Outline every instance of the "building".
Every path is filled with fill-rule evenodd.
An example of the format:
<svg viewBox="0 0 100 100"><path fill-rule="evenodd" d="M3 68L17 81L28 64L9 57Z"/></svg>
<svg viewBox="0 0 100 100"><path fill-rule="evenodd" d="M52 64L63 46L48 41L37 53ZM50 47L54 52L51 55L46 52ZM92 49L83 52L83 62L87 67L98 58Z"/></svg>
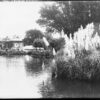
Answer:
<svg viewBox="0 0 100 100"><path fill-rule="evenodd" d="M10 40L8 41L0 41L0 49L5 50L12 49L17 50L21 50L23 47L24 46L23 41L19 40Z"/></svg>
<svg viewBox="0 0 100 100"><path fill-rule="evenodd" d="M23 46L24 46L23 41L20 40L20 41L15 40L17 41L10 41L14 44L13 45L12 49L21 50L22 50Z"/></svg>

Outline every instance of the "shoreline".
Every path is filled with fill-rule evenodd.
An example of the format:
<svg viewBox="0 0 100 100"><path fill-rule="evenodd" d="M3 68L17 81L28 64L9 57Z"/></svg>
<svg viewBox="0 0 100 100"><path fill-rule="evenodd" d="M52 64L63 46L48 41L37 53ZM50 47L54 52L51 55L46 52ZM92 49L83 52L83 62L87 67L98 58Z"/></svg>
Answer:
<svg viewBox="0 0 100 100"><path fill-rule="evenodd" d="M17 55L30 55L36 58L53 58L54 57L52 53L53 52L46 51L40 52L42 51L33 51L29 52L21 51L0 51L0 56L4 56Z"/></svg>

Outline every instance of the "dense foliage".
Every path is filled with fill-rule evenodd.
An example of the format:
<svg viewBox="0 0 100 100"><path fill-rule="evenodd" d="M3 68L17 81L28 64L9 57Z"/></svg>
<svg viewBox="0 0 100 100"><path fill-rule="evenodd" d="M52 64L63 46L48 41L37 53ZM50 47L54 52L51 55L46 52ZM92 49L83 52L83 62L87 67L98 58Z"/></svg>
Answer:
<svg viewBox="0 0 100 100"><path fill-rule="evenodd" d="M47 31L57 30L61 32L62 28L64 30L65 34L69 35L71 32L72 34L82 25L84 29L85 27L88 23L94 22L92 23L100 22L100 12L99 14L100 8L100 2L98 1L90 1L92 2L86 1L58 1L53 4L54 5L46 6L42 7L40 11L41 18L37 20L37 24L38 22L41 26L45 26L47 29Z"/></svg>
<svg viewBox="0 0 100 100"><path fill-rule="evenodd" d="M85 80L91 80L89 81L96 80L100 80L100 57L97 58L97 56L95 60L95 58L92 58L91 54L94 55L96 55L91 53L89 54L86 53L86 54L81 51L81 53L78 52L78 54L76 58L74 59L71 58L65 61L63 58L58 58L56 61L57 73L56 71L57 75L57 78L63 79L67 78L65 79L70 79L74 80L72 79Z"/></svg>
<svg viewBox="0 0 100 100"><path fill-rule="evenodd" d="M42 48L40 47L45 48L46 48L44 41L41 39L35 39L33 43L33 46L37 48L38 47Z"/></svg>
<svg viewBox="0 0 100 100"><path fill-rule="evenodd" d="M24 45L32 45L34 41L36 38L40 38L40 40L43 36L43 33L39 30L35 29L33 30L28 30L26 33L26 35L24 39L23 38Z"/></svg>
<svg viewBox="0 0 100 100"><path fill-rule="evenodd" d="M50 46L56 50L57 51L58 51L64 47L65 43L65 42L64 38L60 38L58 39L52 39L50 42Z"/></svg>

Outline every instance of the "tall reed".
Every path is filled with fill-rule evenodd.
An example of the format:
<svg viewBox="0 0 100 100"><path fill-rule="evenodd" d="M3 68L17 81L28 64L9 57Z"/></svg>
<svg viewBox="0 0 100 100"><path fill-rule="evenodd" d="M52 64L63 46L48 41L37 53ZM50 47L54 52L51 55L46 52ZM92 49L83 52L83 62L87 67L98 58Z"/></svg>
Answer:
<svg viewBox="0 0 100 100"><path fill-rule="evenodd" d="M98 33L95 34L93 38L94 30L94 24L92 23L90 24L88 24L84 30L82 26L78 29L78 31L74 33L74 37L73 38L71 34L70 37L67 37L67 36L62 30L61 34L61 38L62 36L65 40L65 45L63 49L57 52L56 59L56 64L55 68L58 70L55 70L58 78L65 79L65 78L70 79L78 79L82 80L80 79L91 80L100 80L100 56L99 58L100 53L99 53L98 49L100 46L100 38Z"/></svg>

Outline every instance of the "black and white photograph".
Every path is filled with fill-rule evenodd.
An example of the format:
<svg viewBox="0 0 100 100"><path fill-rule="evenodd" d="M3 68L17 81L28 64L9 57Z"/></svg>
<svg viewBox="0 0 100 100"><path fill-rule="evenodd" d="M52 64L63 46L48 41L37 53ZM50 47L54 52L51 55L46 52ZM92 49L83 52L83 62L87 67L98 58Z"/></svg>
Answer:
<svg viewBox="0 0 100 100"><path fill-rule="evenodd" d="M69 1L35 0L1 0L0 3L0 98L41 98L100 98L100 0L88 1Z"/></svg>

